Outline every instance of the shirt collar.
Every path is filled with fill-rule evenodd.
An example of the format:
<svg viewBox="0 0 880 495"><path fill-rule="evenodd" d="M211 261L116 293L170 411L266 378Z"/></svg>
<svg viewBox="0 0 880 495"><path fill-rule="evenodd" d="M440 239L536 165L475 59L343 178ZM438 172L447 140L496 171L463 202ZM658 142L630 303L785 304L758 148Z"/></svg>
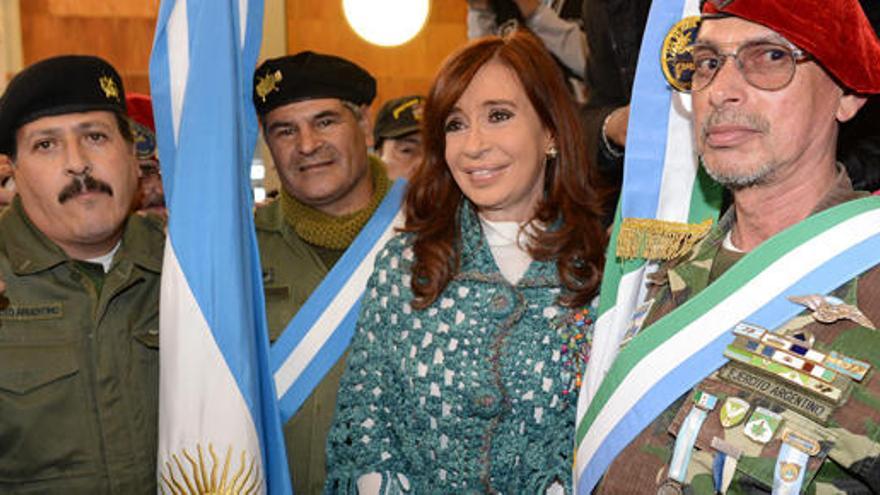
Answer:
<svg viewBox="0 0 880 495"><path fill-rule="evenodd" d="M16 196L12 203L0 217L0 230L11 233L6 236L7 252L12 269L18 275L28 275L49 269L70 259L62 249L32 224L22 207L20 197ZM133 263L149 271L157 273L161 271L162 257L164 246L164 237L160 220L147 219L136 215L130 215L127 220L117 258L128 259Z"/></svg>

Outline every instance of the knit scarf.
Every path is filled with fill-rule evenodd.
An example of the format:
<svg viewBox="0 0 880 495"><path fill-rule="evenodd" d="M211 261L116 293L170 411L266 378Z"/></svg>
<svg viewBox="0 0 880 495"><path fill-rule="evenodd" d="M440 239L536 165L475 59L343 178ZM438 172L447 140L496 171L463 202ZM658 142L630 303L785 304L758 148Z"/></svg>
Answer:
<svg viewBox="0 0 880 495"><path fill-rule="evenodd" d="M327 214L300 202L281 188L281 207L286 221L302 239L313 245L334 250L344 250L350 245L363 227L371 217L389 190L391 185L383 164L378 158L370 155L369 160L370 173L373 185L373 193L367 206L362 209L352 213L340 216L335 216Z"/></svg>

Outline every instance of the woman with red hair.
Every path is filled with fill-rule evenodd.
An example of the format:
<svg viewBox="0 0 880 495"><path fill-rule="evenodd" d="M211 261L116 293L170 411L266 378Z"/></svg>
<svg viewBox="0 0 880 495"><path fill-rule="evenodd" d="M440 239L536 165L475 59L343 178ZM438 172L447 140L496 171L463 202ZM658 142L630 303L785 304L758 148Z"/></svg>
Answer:
<svg viewBox="0 0 880 495"><path fill-rule="evenodd" d="M591 315L588 304L598 290L605 240L597 195L593 187L574 104L557 67L538 39L523 31L508 36L479 39L453 54L440 69L426 103L423 124L425 159L415 172L406 195L405 227L380 253L362 303L362 311L339 394L335 419L328 441L328 493L444 492L563 493L569 491L577 387L588 352Z"/></svg>

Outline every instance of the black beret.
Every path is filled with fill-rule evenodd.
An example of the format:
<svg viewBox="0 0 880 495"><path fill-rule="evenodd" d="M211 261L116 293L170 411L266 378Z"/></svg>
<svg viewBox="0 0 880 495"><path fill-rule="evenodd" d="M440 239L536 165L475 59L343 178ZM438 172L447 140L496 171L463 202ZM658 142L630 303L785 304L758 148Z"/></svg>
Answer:
<svg viewBox="0 0 880 495"><path fill-rule="evenodd" d="M340 57L305 51L294 55L265 60L255 71L253 85L253 100L257 113L261 116L280 106L296 101L321 98L337 98L359 105L370 104L376 95L376 81L367 71L355 64Z"/></svg>
<svg viewBox="0 0 880 495"><path fill-rule="evenodd" d="M397 138L418 131L420 126L425 98L418 95L411 95L387 101L378 112L374 129L374 138L375 142L388 138Z"/></svg>
<svg viewBox="0 0 880 495"><path fill-rule="evenodd" d="M0 101L0 153L9 154L14 147L15 132L22 126L42 117L81 112L100 110L126 112L125 95L122 81L116 70L107 62L97 57L89 56L71 55L46 59L31 65L20 72L10 81Z"/></svg>

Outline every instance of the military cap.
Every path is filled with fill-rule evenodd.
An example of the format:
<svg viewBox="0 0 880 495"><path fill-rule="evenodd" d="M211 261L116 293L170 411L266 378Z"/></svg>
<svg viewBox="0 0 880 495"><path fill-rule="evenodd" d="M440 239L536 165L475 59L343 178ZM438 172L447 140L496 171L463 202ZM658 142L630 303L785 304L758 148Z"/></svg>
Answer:
<svg viewBox="0 0 880 495"><path fill-rule="evenodd" d="M880 42L869 21L857 0L801 0L794 2L787 0L707 0L702 7L703 18L731 15L763 25L777 32L796 45L810 54L845 87L858 93L871 94L880 93Z"/></svg>
<svg viewBox="0 0 880 495"><path fill-rule="evenodd" d="M425 98L416 94L387 101L379 110L374 128L375 143L379 143L383 139L396 138L419 130Z"/></svg>
<svg viewBox="0 0 880 495"><path fill-rule="evenodd" d="M125 94L122 81L118 73L108 62L93 56L71 55L45 59L22 70L10 81L0 101L0 153L9 154L14 147L15 132L22 126L42 117L81 112L100 110L126 112Z"/></svg>
<svg viewBox="0 0 880 495"><path fill-rule="evenodd" d="M342 58L308 51L304 51L294 55L265 60L255 71L253 85L253 101L258 114L263 115L280 106L302 100L322 98L337 98L359 105L370 104L376 95L376 81L367 71L352 62Z"/></svg>

